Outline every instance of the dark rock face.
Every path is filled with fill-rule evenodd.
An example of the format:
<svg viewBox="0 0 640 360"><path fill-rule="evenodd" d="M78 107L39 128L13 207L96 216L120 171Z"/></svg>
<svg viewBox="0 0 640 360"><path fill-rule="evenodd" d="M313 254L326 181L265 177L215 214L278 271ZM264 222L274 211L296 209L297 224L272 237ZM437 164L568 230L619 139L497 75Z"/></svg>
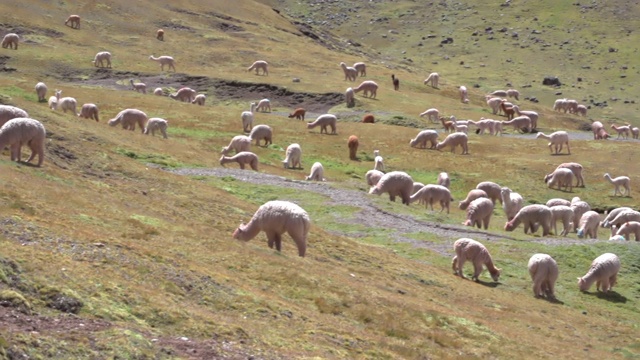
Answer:
<svg viewBox="0 0 640 360"><path fill-rule="evenodd" d="M553 76L548 76L543 79L543 85L556 86L560 86L561 84L560 80L557 77Z"/></svg>

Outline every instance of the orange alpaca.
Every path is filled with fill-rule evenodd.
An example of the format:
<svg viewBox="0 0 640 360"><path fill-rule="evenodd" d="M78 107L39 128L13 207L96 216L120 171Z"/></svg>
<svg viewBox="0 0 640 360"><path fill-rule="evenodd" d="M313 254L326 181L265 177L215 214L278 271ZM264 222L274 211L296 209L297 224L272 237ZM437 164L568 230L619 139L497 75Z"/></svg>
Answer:
<svg viewBox="0 0 640 360"><path fill-rule="evenodd" d="M362 120L363 123L374 123L375 121L374 115L370 114L368 114L364 116Z"/></svg>
<svg viewBox="0 0 640 360"><path fill-rule="evenodd" d="M164 39L164 30L162 29L158 29L156 35L157 39L161 41L165 40Z"/></svg>
<svg viewBox="0 0 640 360"><path fill-rule="evenodd" d="M296 108L292 113L288 115L288 118L294 118L305 121L305 118L306 110L303 108Z"/></svg>
<svg viewBox="0 0 640 360"><path fill-rule="evenodd" d="M508 120L509 120L513 119L515 111L513 107L514 106L509 106L505 104L507 100L503 100L501 104L501 107Z"/></svg>
<svg viewBox="0 0 640 360"><path fill-rule="evenodd" d="M455 126L453 122L454 121L445 121L445 117L440 117L440 120L444 128L445 132L455 132Z"/></svg>
<svg viewBox="0 0 640 360"><path fill-rule="evenodd" d="M348 140L348 146L351 160L357 160L356 155L359 144L359 141L356 135L351 135Z"/></svg>

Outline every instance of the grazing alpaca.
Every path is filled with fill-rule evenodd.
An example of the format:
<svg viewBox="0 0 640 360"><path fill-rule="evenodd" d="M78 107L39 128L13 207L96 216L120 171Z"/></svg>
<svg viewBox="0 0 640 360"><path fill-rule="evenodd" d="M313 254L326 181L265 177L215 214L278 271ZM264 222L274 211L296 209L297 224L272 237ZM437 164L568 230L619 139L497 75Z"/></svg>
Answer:
<svg viewBox="0 0 640 360"><path fill-rule="evenodd" d="M155 136L156 129L162 133L164 139L167 139L167 132L168 124L167 120L160 118L150 118L147 122L146 126L143 133L147 136L150 132L152 136Z"/></svg>
<svg viewBox="0 0 640 360"><path fill-rule="evenodd" d="M452 153L455 153L455 149L459 144L462 149L462 155L469 155L468 146L468 138L467 134L458 132L454 133L448 135L442 142L438 142L435 147L436 150L440 150L446 146L450 147Z"/></svg>
<svg viewBox="0 0 640 360"><path fill-rule="evenodd" d="M365 123L375 123L375 118L373 114L367 114L363 116L362 122Z"/></svg>
<svg viewBox="0 0 640 360"><path fill-rule="evenodd" d="M444 131L447 133L452 133L456 131L455 127L455 123L452 121L445 121L445 117L440 117L440 120L443 126Z"/></svg>
<svg viewBox="0 0 640 360"><path fill-rule="evenodd" d="M416 147L422 149L426 148L427 142L430 142L430 146L429 149L435 149L438 142L438 134L436 130L427 129L429 130L424 130L419 133L415 138L410 140L410 147Z"/></svg>
<svg viewBox="0 0 640 360"><path fill-rule="evenodd" d="M164 92L162 88L158 87L159 88L154 89L154 95L159 96L163 96L164 94Z"/></svg>
<svg viewBox="0 0 640 360"><path fill-rule="evenodd" d="M451 181L449 176L448 173L444 172L440 172L438 175L436 184L443 186L447 188L450 188L450 185Z"/></svg>
<svg viewBox="0 0 640 360"><path fill-rule="evenodd" d="M547 297L547 299L555 299L554 290L555 284L559 274L557 262L550 256L551 255L538 253L533 255L528 262L528 268L533 284L533 292L535 297L538 298Z"/></svg>
<svg viewBox="0 0 640 360"><path fill-rule="evenodd" d="M179 89L176 93L170 94L169 95L170 98L184 102L192 102L195 98L197 93L196 91L192 89L187 87L184 87Z"/></svg>
<svg viewBox="0 0 640 360"><path fill-rule="evenodd" d="M192 104L196 104L202 106L206 105L205 104L206 99L206 95L204 94L197 94L191 102Z"/></svg>
<svg viewBox="0 0 640 360"><path fill-rule="evenodd" d="M250 109L251 110L242 112L241 116L243 127L243 131L246 132L250 132L253 124L254 116L255 109L257 105L255 102L251 102L253 103L250 103Z"/></svg>
<svg viewBox="0 0 640 360"><path fill-rule="evenodd" d="M598 229L600 225L600 216L597 212L589 210L583 214L580 218L579 225L577 229L577 234L578 238L582 238L586 237L592 239L598 239Z"/></svg>
<svg viewBox="0 0 640 360"><path fill-rule="evenodd" d="M367 181L367 185L370 186L375 186L384 175L384 173L380 171L376 170L370 170L365 174L365 178Z"/></svg>
<svg viewBox="0 0 640 360"><path fill-rule="evenodd" d="M326 180L323 176L324 170L323 165L319 162L315 162L312 166L311 168L310 175L306 177L305 176L305 180L309 181L326 181Z"/></svg>
<svg viewBox="0 0 640 360"><path fill-rule="evenodd" d="M461 102L466 104L467 103L469 102L468 95L468 91L466 87L464 86L460 86L459 89L460 98Z"/></svg>
<svg viewBox="0 0 640 360"><path fill-rule="evenodd" d="M158 29L156 33L156 36L157 40L163 41L164 39L164 30L162 29Z"/></svg>
<svg viewBox="0 0 640 360"><path fill-rule="evenodd" d="M36 92L38 96L38 101L41 102L46 102L46 94L48 89L45 83L41 82L38 82L35 87Z"/></svg>
<svg viewBox="0 0 640 360"><path fill-rule="evenodd" d="M520 111L519 107L517 105L513 105L513 111L514 109L516 115L519 116L526 116L530 118L531 120L531 129L534 130L537 128L537 123L539 116L538 112L532 111Z"/></svg>
<svg viewBox="0 0 640 360"><path fill-rule="evenodd" d="M356 62L355 64L354 62L353 68L355 68L358 72L360 76L366 76L366 64L363 62Z"/></svg>
<svg viewBox="0 0 640 360"><path fill-rule="evenodd" d="M525 235L530 231L533 235L541 225L543 229L542 236L548 236L550 233L552 213L550 209L546 205L534 204L523 207L518 213L517 213L513 219L505 224L504 231L512 231L521 223L523 223Z"/></svg>
<svg viewBox="0 0 640 360"><path fill-rule="evenodd" d="M459 202L458 208L462 210L466 210L470 204L472 202L478 198L485 197L483 198L488 198L488 197L487 193L483 190L479 189L473 189L468 192L467 196L463 201Z"/></svg>
<svg viewBox="0 0 640 360"><path fill-rule="evenodd" d="M270 100L265 98L265 99L260 100L257 104L255 111L266 112L271 112L271 105Z"/></svg>
<svg viewBox="0 0 640 360"><path fill-rule="evenodd" d="M621 126L617 126L614 124L612 124L611 127L613 129L618 133L618 135L616 139L620 139L621 135L624 139L627 139L631 130L629 125Z"/></svg>
<svg viewBox="0 0 640 360"><path fill-rule="evenodd" d="M636 127L633 127L632 129L631 127L631 131L633 139L638 139L640 134L640 128Z"/></svg>
<svg viewBox="0 0 640 360"><path fill-rule="evenodd" d="M293 143L288 146L286 150L286 158L282 162L285 169L296 169L294 168L302 169L301 163L301 159L302 151L300 145L296 143Z"/></svg>
<svg viewBox="0 0 640 360"><path fill-rule="evenodd" d="M504 126L512 125L515 131L524 131L530 133L532 129L531 124L531 119L527 116L519 116L507 121L503 121L502 124Z"/></svg>
<svg viewBox="0 0 640 360"><path fill-rule="evenodd" d="M32 153L26 163L31 162L37 154L38 158L38 167L42 165L44 158L46 132L42 123L34 119L18 117L10 120L0 127L0 150L8 146L10 149L10 155L11 161L21 162L21 146L28 145Z"/></svg>
<svg viewBox="0 0 640 360"><path fill-rule="evenodd" d="M77 104L77 102L75 98L71 97L66 97L60 98L62 90L56 90L56 110L58 107L62 109L65 114L67 110L71 110L73 114L77 116L78 114L76 110Z"/></svg>
<svg viewBox="0 0 640 360"><path fill-rule="evenodd" d="M440 117L439 116L439 111L435 108L430 108L423 112L424 113L419 114L420 117L427 116L428 118L431 122L435 122L437 123Z"/></svg>
<svg viewBox="0 0 640 360"><path fill-rule="evenodd" d="M414 182L410 175L404 172L398 171L393 171L383 175L374 187L370 187L369 194L379 195L383 193L389 193L389 200L395 202L396 196L400 196L404 205L409 205L411 196L413 192L413 186Z"/></svg>
<svg viewBox="0 0 640 360"><path fill-rule="evenodd" d="M433 212L433 203L436 202L440 203L441 207L441 212L446 209L448 215L450 211L450 204L453 199L449 190L449 189L441 185L429 184L425 186L420 183L414 183L414 190L419 187L418 191L414 191L410 199L410 202L418 201L425 204L425 209L428 205Z"/></svg>
<svg viewBox="0 0 640 360"><path fill-rule="evenodd" d="M455 241L453 247L456 254L452 260L452 268L456 275L457 275L464 279L465 277L462 271L465 262L468 260L472 262L474 267L474 273L471 279L477 282L479 281L479 276L483 269L483 265L486 266L493 280L497 282L501 273L501 269L495 267L490 254L484 245L477 241L467 238L462 238Z"/></svg>
<svg viewBox="0 0 640 360"><path fill-rule="evenodd" d="M468 205L466 213L466 219L463 225L472 227L475 226L480 229L483 225L485 230L488 228L494 207L494 203L490 199L481 197L474 200Z"/></svg>
<svg viewBox="0 0 640 360"><path fill-rule="evenodd" d="M228 163L234 162L239 163L240 169L244 170L246 164L249 164L254 171L258 171L258 156L252 152L244 151L236 154L236 155L229 157L222 155L220 159L219 158L220 165L224 167L224 165Z"/></svg>
<svg viewBox="0 0 640 360"><path fill-rule="evenodd" d="M172 68L174 72L176 71L175 66L175 62L172 56L161 56L156 58L152 54L149 58L149 59L160 63L161 67L161 71L165 70L164 69L164 66L167 65L170 71Z"/></svg>
<svg viewBox="0 0 640 360"><path fill-rule="evenodd" d="M357 160L357 156L356 156L359 143L357 136L353 135L351 135L348 140L349 156L351 160Z"/></svg>
<svg viewBox="0 0 640 360"><path fill-rule="evenodd" d="M548 146L551 152L555 150L554 154L558 154L562 151L563 145L566 144L567 148L568 154L570 154L569 137L568 133L565 131L557 131L548 135L541 132L537 132L536 138L543 138L549 140ZM551 149L553 145L554 149Z"/></svg>
<svg viewBox="0 0 640 360"><path fill-rule="evenodd" d="M227 155L232 149L237 153L244 151L250 151L251 143L251 138L245 135L236 135L231 141L228 146L222 148L221 155Z"/></svg>
<svg viewBox="0 0 640 360"><path fill-rule="evenodd" d="M17 50L19 42L19 37L17 34L13 33L8 33L3 37L2 44L2 48L7 48Z"/></svg>
<svg viewBox="0 0 640 360"><path fill-rule="evenodd" d="M431 87L434 88L438 88L439 76L440 75L436 72L434 72L430 74L429 75L424 81L425 86L426 84L430 83Z"/></svg>
<svg viewBox="0 0 640 360"><path fill-rule="evenodd" d="M353 67L349 67L343 62L341 62L340 65L343 71L345 76L344 80L355 81L358 75L358 71L354 68Z"/></svg>
<svg viewBox="0 0 640 360"><path fill-rule="evenodd" d="M143 112L139 110L135 109L125 109L118 113L115 118L109 120L108 123L109 126L115 126L121 122L123 129L128 130L134 131L136 124L140 127L142 133L144 133L145 126L148 119L147 115Z"/></svg>
<svg viewBox="0 0 640 360"><path fill-rule="evenodd" d="M393 86L395 91L398 91L399 89L400 82L398 78L396 78L394 74L391 75Z"/></svg>
<svg viewBox="0 0 640 360"><path fill-rule="evenodd" d="M584 105L581 104L577 106L577 114L586 117L587 115L587 107Z"/></svg>
<svg viewBox="0 0 640 360"><path fill-rule="evenodd" d="M574 176L577 180L576 187L585 187L584 182L584 178L582 174L583 170L583 166L581 164L573 162L569 162L571 163L562 163L555 169L564 168L568 169L572 171Z"/></svg>
<svg viewBox="0 0 640 360"><path fill-rule="evenodd" d="M255 70L255 75L260 75L258 70L262 70L262 75L267 76L268 76L268 63L263 60L259 60L254 62L251 66L247 68L247 71Z"/></svg>
<svg viewBox="0 0 640 360"><path fill-rule="evenodd" d="M80 16L78 15L70 15L65 22L65 25L69 26L74 29L80 29Z"/></svg>
<svg viewBox="0 0 640 360"><path fill-rule="evenodd" d="M98 108L95 104L89 103L85 104L82 105L81 111L78 115L78 117L80 117L88 119L93 119L97 122L99 122L99 113Z"/></svg>
<svg viewBox="0 0 640 360"><path fill-rule="evenodd" d="M345 94L345 98L346 104L348 108L356 106L355 105L355 94L353 90L354 89L350 87L346 89Z"/></svg>
<svg viewBox="0 0 640 360"><path fill-rule="evenodd" d="M612 179L609 173L605 173L604 178L608 180L610 182L615 185L614 194L613 196L616 196L619 192L621 196L625 196L621 190L620 192L620 186L624 187L626 195L626 196L630 196L630 178L626 176L620 176Z"/></svg>
<svg viewBox="0 0 640 360"><path fill-rule="evenodd" d="M303 108L296 108L292 113L288 115L288 118L293 118L295 117L296 119L304 121L305 119L306 110Z"/></svg>
<svg viewBox="0 0 640 360"><path fill-rule="evenodd" d="M106 61L107 68L111 68L111 53L106 51L102 52L98 52L95 56L93 62L95 67L99 67L98 66L99 63L100 67L104 67L104 66L103 62Z"/></svg>
<svg viewBox="0 0 640 360"><path fill-rule="evenodd" d="M376 98L378 86L374 81L367 80L369 81L363 81L359 86L354 89L353 89L355 93L361 92L362 90L365 97Z"/></svg>
<svg viewBox="0 0 640 360"><path fill-rule="evenodd" d="M323 132L328 134L328 127L331 127L331 134L336 134L336 130L337 116L330 114L324 114L319 116L316 120L310 123L307 123L307 129L312 129L319 125L321 128L320 134L324 133Z"/></svg>
<svg viewBox="0 0 640 360"><path fill-rule="evenodd" d="M507 120L512 120L514 117L515 111L513 107L513 105L508 105L506 104L511 104L506 101L507 100L503 100L500 105L503 112L507 117Z"/></svg>
<svg viewBox="0 0 640 360"><path fill-rule="evenodd" d="M616 283L618 274L620 267L620 260L617 255L610 253L605 253L594 259L587 273L582 277L578 277L578 286L581 291L587 291L595 281L597 291L601 291L606 294Z"/></svg>
<svg viewBox="0 0 640 360"><path fill-rule="evenodd" d="M146 94L146 84L140 82L136 83L135 84L133 79L130 79L130 83L132 87L132 90Z"/></svg>
<svg viewBox="0 0 640 360"><path fill-rule="evenodd" d="M272 128L267 125L256 125L251 131L249 135L251 139L256 141L256 146L260 146L260 141L265 139L265 147L272 144Z"/></svg>
<svg viewBox="0 0 640 360"><path fill-rule="evenodd" d="M233 233L233 238L242 241L248 241L255 237L261 231L265 231L268 241L268 246L271 248L275 247L279 253L281 250L281 242L282 234L286 232L289 234L296 244L298 251L300 257L304 257L307 246L307 237L311 226L311 222L308 213L298 205L287 201L274 200L266 203L259 207L249 223L240 225Z"/></svg>

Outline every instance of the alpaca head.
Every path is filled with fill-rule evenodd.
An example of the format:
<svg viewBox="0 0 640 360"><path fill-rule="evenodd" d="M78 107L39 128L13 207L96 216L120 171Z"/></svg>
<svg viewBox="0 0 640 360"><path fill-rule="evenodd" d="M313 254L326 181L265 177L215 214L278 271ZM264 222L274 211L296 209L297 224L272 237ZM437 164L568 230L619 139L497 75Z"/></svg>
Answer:
<svg viewBox="0 0 640 360"><path fill-rule="evenodd" d="M115 119L111 119L108 121L108 125L111 126L116 126L119 122L118 118L113 118Z"/></svg>
<svg viewBox="0 0 640 360"><path fill-rule="evenodd" d="M224 164L224 160L225 156L223 154L219 160L220 164L220 165L224 167L225 166Z"/></svg>
<svg viewBox="0 0 640 360"><path fill-rule="evenodd" d="M370 194L376 195L380 195L381 193L380 188L376 186L374 186L370 188L369 193Z"/></svg>
<svg viewBox="0 0 640 360"><path fill-rule="evenodd" d="M588 289L586 281L584 281L584 279L580 277L578 277L577 280L578 280L578 284L580 291L586 291Z"/></svg>
<svg viewBox="0 0 640 360"><path fill-rule="evenodd" d="M494 282L498 282L501 273L501 269L497 268L496 268L492 271L493 270L489 270L491 276Z"/></svg>
<svg viewBox="0 0 640 360"><path fill-rule="evenodd" d="M513 231L515 227L513 223L513 220L508 222L505 225L504 230L507 231Z"/></svg>
<svg viewBox="0 0 640 360"><path fill-rule="evenodd" d="M241 223L236 229L233 233L233 238L239 240L245 240L241 238L245 230L246 226L244 223Z"/></svg>

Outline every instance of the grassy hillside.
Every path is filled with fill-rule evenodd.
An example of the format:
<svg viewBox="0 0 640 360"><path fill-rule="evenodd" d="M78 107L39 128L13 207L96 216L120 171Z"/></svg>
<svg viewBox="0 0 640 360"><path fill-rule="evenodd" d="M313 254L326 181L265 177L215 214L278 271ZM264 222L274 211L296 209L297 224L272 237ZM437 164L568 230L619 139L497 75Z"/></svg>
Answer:
<svg viewBox="0 0 640 360"><path fill-rule="evenodd" d="M505 213L496 207L489 231L470 232L466 235L486 243L503 275L496 285L484 272L480 284L451 275L453 233L463 233L464 212L454 207L448 215L388 201L387 197L366 196L365 172L373 167L373 149L380 149L388 170L406 170L417 182L433 183L441 170L451 174L453 198L460 201L479 181L492 180L522 194L527 203L543 203L550 198L578 196L599 211L623 205L636 207L634 184L638 179L638 141L592 141L579 127L595 119L636 124L636 9L621 2L579 6L549 1L486 4L389 2L187 1L113 1L28 2L0 5L0 31L20 33L22 41L18 50L0 49L0 102L23 108L47 127L46 161L41 168L10 162L7 149L0 158L0 306L0 358L182 358L349 359L448 358L632 358L640 356L638 337L640 257L636 243L551 238L504 232ZM520 107L540 112L541 131L569 130L573 137L570 155L551 156L545 141L510 131L502 137L469 134L470 156L410 148L407 143L423 128L441 128L416 115L432 106L461 119L493 117L482 96L509 83L540 103L520 99ZM263 233L246 244L231 239L237 224L250 218L260 204L273 199L293 200L308 211L313 221L306 258L299 258L286 234L282 254L268 249ZM257 113L254 124L268 124L275 130L272 146L251 148L260 157L259 172L294 181L244 182L241 175L205 176L205 169L218 168L219 150L241 131L240 113L262 97L272 99L273 113ZM575 279L586 272L592 259L605 252L615 252L623 261L618 283L611 294L579 293ZM556 303L533 298L526 263L533 253L550 253L560 265ZM127 107L169 120L169 140L107 126L106 122ZM40 81L77 101L98 104L101 119L98 123L39 104L33 86ZM338 63L364 60L368 63L367 79L380 83L377 100L357 96L356 108L345 108L342 93L355 83L345 82ZM586 187L567 193L547 188L541 179L561 162L578 161L584 166ZM129 78L171 92L186 85L208 95L203 107L129 90ZM322 135L285 115L300 105L308 110L308 120L328 111L339 115L338 135ZM587 119L550 111L556 97L572 97L584 103L608 101L606 107L591 106ZM613 187L601 178L604 172L632 177L632 197L612 197ZM294 141L302 145L304 170L283 170L284 149ZM315 160L323 163L328 185L304 185L301 181ZM174 56L178 73L161 72L158 64L147 59L153 54ZM113 53L113 69L96 69L90 61L99 50ZM258 76L245 70L257 58L270 62L270 76ZM359 161L348 161L347 138L354 133L360 138ZM64 19L73 12L83 16L80 31L64 26ZM442 74L440 90L421 83L432 70ZM545 75L557 75L565 85L556 90L540 84ZM463 83L470 89L470 104L460 104L456 88ZM377 124L358 123L364 113L375 113ZM401 92L392 91L390 74L401 78ZM165 29L165 42L154 39L157 28ZM364 213L380 216L379 224L362 218ZM454 43L438 46L442 37L453 37ZM608 239L609 229L600 229L599 239Z"/></svg>

